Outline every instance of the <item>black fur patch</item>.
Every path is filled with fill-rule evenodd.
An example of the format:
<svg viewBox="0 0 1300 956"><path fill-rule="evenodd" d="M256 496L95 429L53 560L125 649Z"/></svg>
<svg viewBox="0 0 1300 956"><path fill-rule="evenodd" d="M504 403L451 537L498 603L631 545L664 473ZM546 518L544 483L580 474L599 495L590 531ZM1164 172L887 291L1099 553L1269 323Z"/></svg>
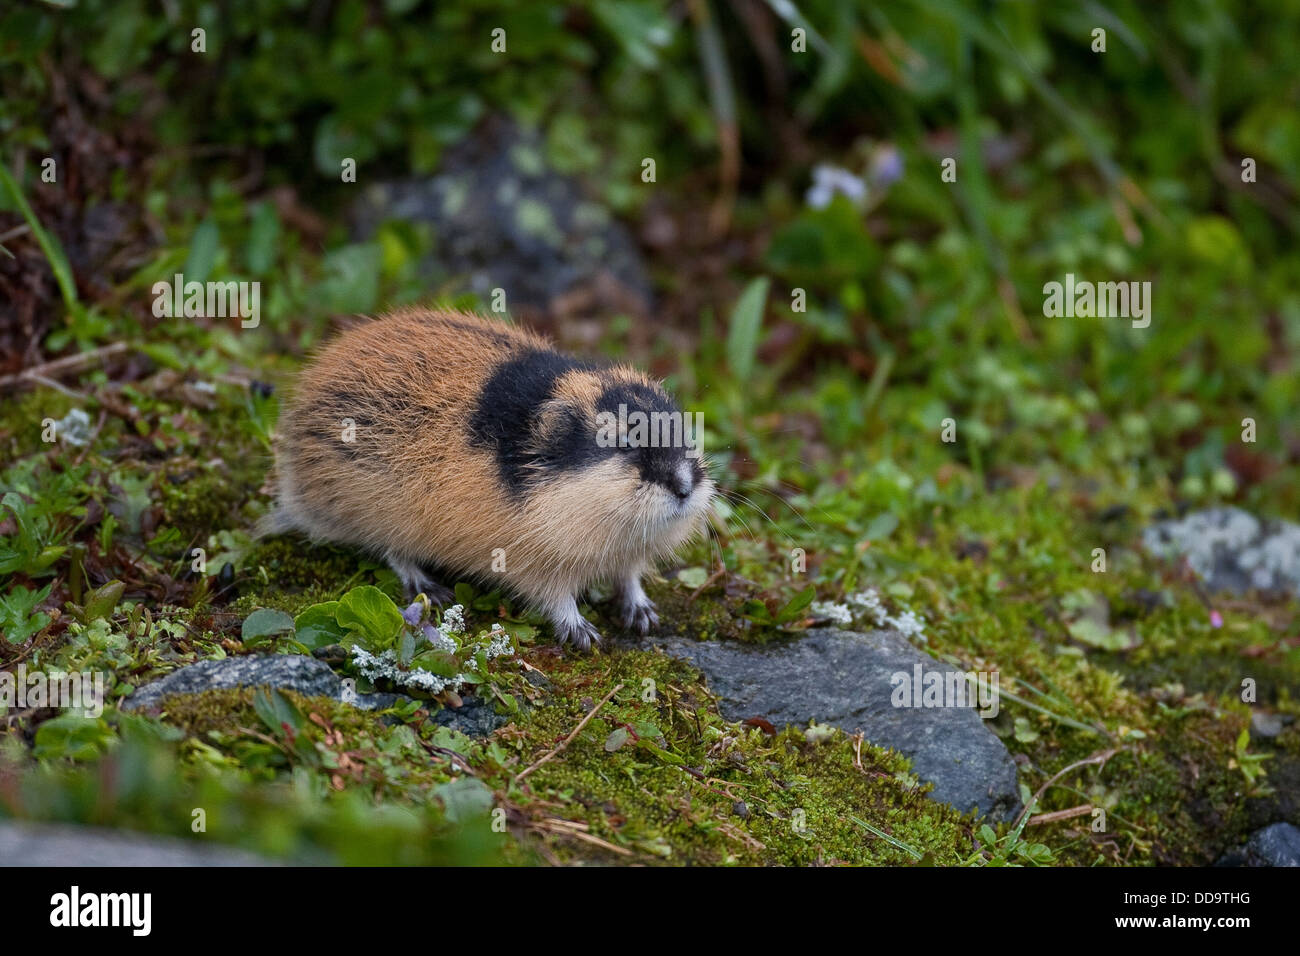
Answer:
<svg viewBox="0 0 1300 956"><path fill-rule="evenodd" d="M545 447L534 447L534 429L541 406L554 396L557 381L572 370L597 371L599 367L547 350L527 350L498 367L481 392L470 426L471 440L479 446L493 450L502 482L513 495L522 493L529 481L540 476L582 469L610 457L621 456L637 469L643 480L657 483L679 495L691 489L680 487L679 468L687 449L681 444L652 446L649 441L641 447L619 446L602 447L598 440L596 424L583 410L573 409L567 418L554 426ZM630 413L681 415L675 403L659 389L640 383L618 383L605 388L594 410L618 416L620 404ZM696 483L704 477L697 461L692 469Z"/></svg>
<svg viewBox="0 0 1300 956"><path fill-rule="evenodd" d="M556 381L573 370L593 371L598 367L549 350L528 349L499 365L481 391L469 425L471 442L494 452L502 482L512 494L520 494L536 470L551 471L580 467L602 457L591 432L577 416L558 430L557 440L541 452L532 447L532 431L541 406L554 395Z"/></svg>
<svg viewBox="0 0 1300 956"><path fill-rule="evenodd" d="M697 458L692 463L692 484L682 487L679 469L686 456L686 439L700 437L685 434L686 422L675 402L660 390L643 384L620 384L607 389L598 403L598 410L618 416L620 404L625 406L629 417L636 411L647 417L646 436L642 444L619 449L620 453L627 455L637 468L643 481L656 483L683 498L705 476ZM635 434L635 428L629 428L629 437ZM656 420L655 415L670 417Z"/></svg>

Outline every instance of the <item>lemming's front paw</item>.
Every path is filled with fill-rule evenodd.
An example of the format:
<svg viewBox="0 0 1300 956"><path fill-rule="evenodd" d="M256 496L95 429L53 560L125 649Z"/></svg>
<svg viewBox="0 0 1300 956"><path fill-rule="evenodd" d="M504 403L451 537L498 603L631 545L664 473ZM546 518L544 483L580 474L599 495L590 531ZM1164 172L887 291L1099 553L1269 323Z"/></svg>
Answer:
<svg viewBox="0 0 1300 956"><path fill-rule="evenodd" d="M622 620L624 627L643 636L647 634L652 626L658 626L659 620L654 602L642 594L639 598L625 600L622 606Z"/></svg>
<svg viewBox="0 0 1300 956"><path fill-rule="evenodd" d="M602 638L598 630L583 617L560 622L555 625L555 631L561 646L571 642L576 649L584 652L589 650L593 641L597 644L601 643Z"/></svg>

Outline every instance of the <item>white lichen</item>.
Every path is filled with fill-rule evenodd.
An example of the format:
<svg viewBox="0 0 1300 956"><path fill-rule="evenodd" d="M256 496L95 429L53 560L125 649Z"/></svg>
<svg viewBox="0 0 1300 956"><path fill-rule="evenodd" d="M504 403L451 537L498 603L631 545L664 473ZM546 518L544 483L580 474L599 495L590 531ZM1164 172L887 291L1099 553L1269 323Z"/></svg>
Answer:
<svg viewBox="0 0 1300 956"><path fill-rule="evenodd" d="M459 645L450 637L443 633L441 629L426 626L423 632L428 642L434 649L448 653L455 654L459 649Z"/></svg>
<svg viewBox="0 0 1300 956"><path fill-rule="evenodd" d="M836 624L846 627L853 623L853 613L847 605L821 601L811 604L811 611L816 617L825 618Z"/></svg>
<svg viewBox="0 0 1300 956"><path fill-rule="evenodd" d="M492 660L498 657L515 654L514 647L509 636L500 624L493 624L491 633L488 635L489 639L486 643L479 643L479 648L484 651L487 660Z"/></svg>
<svg viewBox="0 0 1300 956"><path fill-rule="evenodd" d="M89 443L91 436L91 424L89 415L83 409L73 408L62 418L54 423L55 435L61 437L64 442L79 447L83 447Z"/></svg>
<svg viewBox="0 0 1300 956"><path fill-rule="evenodd" d="M461 672L451 677L442 677L420 667L402 667L395 651L391 649L385 650L377 655L355 644L351 649L352 661L361 675L372 681L387 680L400 687L423 691L434 696L448 689L454 690L479 678ZM482 652L487 660L515 655L515 649L509 635L500 624L493 624L490 631L480 634L478 640L471 644L467 642L464 647L471 651L471 656ZM438 629L425 625L423 634L434 649L453 654L463 654L461 645ZM456 605L457 616L455 620L463 627L463 616L458 613L463 609ZM444 615L444 629L447 625L447 615Z"/></svg>
<svg viewBox="0 0 1300 956"><path fill-rule="evenodd" d="M464 634L466 629L463 605L456 604L444 609L440 629L447 634L458 635Z"/></svg>
<svg viewBox="0 0 1300 956"><path fill-rule="evenodd" d="M890 612L877 590L872 587L846 596L844 603L816 602L811 606L814 614L825 618L842 627L851 627L855 625L895 630L907 638L923 643L927 640L925 633L925 619L910 609L904 607L896 614Z"/></svg>
<svg viewBox="0 0 1300 956"><path fill-rule="evenodd" d="M846 597L848 604L855 610L855 617L866 621L878 627L884 626L889 619L889 612L884 606L877 590L873 588L868 588Z"/></svg>
<svg viewBox="0 0 1300 956"><path fill-rule="evenodd" d="M463 675L452 678L441 677L421 668L403 669L399 664L395 651L386 650L377 656L355 644L352 648L353 662L361 674L369 680L387 679L400 686L421 690L434 695L463 682Z"/></svg>
<svg viewBox="0 0 1300 956"><path fill-rule="evenodd" d="M907 638L925 642L926 638L924 631L925 619L908 609L888 619L889 626L897 630Z"/></svg>
<svg viewBox="0 0 1300 956"><path fill-rule="evenodd" d="M1143 542L1148 550L1160 557L1173 560L1184 559L1192 570L1213 588L1244 586L1265 590L1282 590L1300 594L1300 525L1281 521L1262 521L1239 508L1223 507L1192 513L1181 519L1162 522L1143 532Z"/></svg>

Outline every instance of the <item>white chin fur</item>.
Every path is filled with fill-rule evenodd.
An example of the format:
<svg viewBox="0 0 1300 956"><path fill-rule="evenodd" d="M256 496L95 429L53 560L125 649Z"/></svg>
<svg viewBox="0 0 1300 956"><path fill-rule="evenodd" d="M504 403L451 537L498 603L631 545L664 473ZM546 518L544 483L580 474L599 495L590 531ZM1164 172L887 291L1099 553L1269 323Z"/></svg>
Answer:
<svg viewBox="0 0 1300 956"><path fill-rule="evenodd" d="M713 494L714 484L708 480L698 483L686 500L681 502L672 494L665 491L661 497L662 505L659 512L660 522L665 528L684 523L693 523L707 510Z"/></svg>

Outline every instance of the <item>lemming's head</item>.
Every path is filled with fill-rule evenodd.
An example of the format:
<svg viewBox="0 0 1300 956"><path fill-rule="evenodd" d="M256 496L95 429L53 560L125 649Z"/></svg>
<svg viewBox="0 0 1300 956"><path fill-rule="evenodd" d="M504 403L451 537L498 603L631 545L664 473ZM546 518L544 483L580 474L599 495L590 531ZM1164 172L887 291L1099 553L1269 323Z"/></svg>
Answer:
<svg viewBox="0 0 1300 956"><path fill-rule="evenodd" d="M521 499L545 495L574 519L612 522L648 540L663 535L679 539L691 530L707 509L715 489L699 450L700 433L694 416L686 416L660 386L636 370L621 366L604 368L571 359L548 350L524 351L499 367L484 389L470 430L476 441L494 448L501 479L509 492Z"/></svg>

